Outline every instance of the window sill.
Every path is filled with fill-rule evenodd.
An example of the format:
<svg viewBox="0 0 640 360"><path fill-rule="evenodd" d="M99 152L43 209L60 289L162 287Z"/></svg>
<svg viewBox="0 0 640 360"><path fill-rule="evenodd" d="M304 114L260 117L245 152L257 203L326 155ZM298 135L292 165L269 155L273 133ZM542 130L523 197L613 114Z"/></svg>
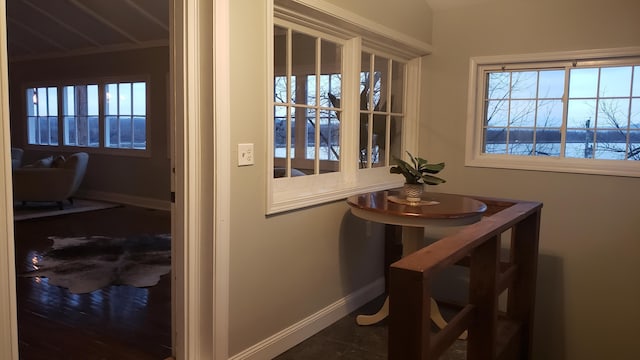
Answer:
<svg viewBox="0 0 640 360"><path fill-rule="evenodd" d="M583 174L629 177L640 177L640 165L638 161L630 160L626 161L582 159L540 157L533 158L525 156L503 155L492 155L482 154L465 161L465 166L472 167L494 168L535 171Z"/></svg>

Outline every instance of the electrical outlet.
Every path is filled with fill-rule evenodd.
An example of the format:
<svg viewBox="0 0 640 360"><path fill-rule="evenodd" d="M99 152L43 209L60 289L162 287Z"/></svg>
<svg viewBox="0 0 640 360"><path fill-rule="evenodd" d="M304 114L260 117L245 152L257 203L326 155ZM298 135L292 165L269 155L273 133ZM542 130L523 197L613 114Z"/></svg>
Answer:
<svg viewBox="0 0 640 360"><path fill-rule="evenodd" d="M238 144L238 166L245 166L254 165L254 143L244 143L242 144Z"/></svg>

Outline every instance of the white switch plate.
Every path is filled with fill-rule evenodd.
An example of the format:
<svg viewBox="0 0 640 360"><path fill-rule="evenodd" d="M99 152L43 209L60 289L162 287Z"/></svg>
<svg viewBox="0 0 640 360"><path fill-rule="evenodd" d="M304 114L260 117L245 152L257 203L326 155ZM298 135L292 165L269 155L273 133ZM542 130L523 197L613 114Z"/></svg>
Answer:
<svg viewBox="0 0 640 360"><path fill-rule="evenodd" d="M238 166L243 166L254 165L254 143L243 143L238 145Z"/></svg>

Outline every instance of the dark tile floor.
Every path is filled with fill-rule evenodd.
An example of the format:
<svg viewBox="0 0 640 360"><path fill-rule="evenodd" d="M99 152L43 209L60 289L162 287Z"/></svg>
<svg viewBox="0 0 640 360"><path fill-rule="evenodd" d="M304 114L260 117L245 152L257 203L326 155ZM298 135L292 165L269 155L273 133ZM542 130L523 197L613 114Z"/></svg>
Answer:
<svg viewBox="0 0 640 360"><path fill-rule="evenodd" d="M278 356L273 360L326 360L330 359L359 360L378 360L387 359L387 323L385 319L379 324L369 326L360 326L356 324L356 316L360 314L370 314L376 312L384 301L384 297L379 297L372 301L286 352ZM466 359L466 342L458 340L440 359L445 360L459 360Z"/></svg>

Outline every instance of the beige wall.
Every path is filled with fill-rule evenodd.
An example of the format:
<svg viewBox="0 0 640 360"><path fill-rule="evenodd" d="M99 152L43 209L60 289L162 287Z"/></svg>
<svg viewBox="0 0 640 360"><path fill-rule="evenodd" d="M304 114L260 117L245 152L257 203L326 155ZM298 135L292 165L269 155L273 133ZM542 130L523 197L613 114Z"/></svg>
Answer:
<svg viewBox="0 0 640 360"><path fill-rule="evenodd" d="M232 188L230 258L230 355L235 354L327 307L334 302L381 277L383 273L383 257L379 226L366 227L365 223L350 216L346 204L342 201L295 211L269 217L265 217L266 177L270 171L266 169L267 111L267 53L265 31L267 18L265 0L233 0L231 4L231 36L232 154L233 166L231 170ZM256 165L247 167L236 167L237 156L236 145L243 142L254 143L256 151ZM391 8L391 2L383 0L362 2L383 12ZM404 20L398 16L390 16L385 26L399 29ZM425 33L430 32L431 24L425 21ZM392 4L396 5L416 2L403 0ZM424 33L418 40L429 42Z"/></svg>
<svg viewBox="0 0 640 360"><path fill-rule="evenodd" d="M343 8L353 13L373 21L397 30L417 39L419 39L427 43L431 43L432 33L432 11L425 0L416 0L372 1L362 0L358 1L330 0L326 0L327 2Z"/></svg>
<svg viewBox="0 0 640 360"><path fill-rule="evenodd" d="M636 204L640 203L640 179L620 177L474 168L464 167L465 135L469 57L474 56L640 46L640 2L633 0L596 1L592 0L527 0L488 0L477 6L453 8L434 12L433 54L427 57L424 80L428 90L423 96L425 116L421 124L420 152L430 159L446 161L447 167L441 174L449 181L439 190L452 192L536 200L544 202L541 234L535 340L535 358L544 360L563 359L629 359L637 357L637 337L640 332L640 287L637 277L640 272L640 217Z"/></svg>
<svg viewBox="0 0 640 360"><path fill-rule="evenodd" d="M99 77L138 75L149 76L150 96L147 100L151 106L148 116L151 127L148 136L150 140L151 157L117 156L91 153L86 175L81 186L81 190L102 192L168 201L170 194L170 171L168 126L168 91L169 51L167 46L140 50L32 61L25 61L10 63L11 127L12 146L25 147L25 164L53 153L62 153L57 150L46 150L40 151L26 147L26 138L24 88L29 82L49 80L53 81Z"/></svg>

